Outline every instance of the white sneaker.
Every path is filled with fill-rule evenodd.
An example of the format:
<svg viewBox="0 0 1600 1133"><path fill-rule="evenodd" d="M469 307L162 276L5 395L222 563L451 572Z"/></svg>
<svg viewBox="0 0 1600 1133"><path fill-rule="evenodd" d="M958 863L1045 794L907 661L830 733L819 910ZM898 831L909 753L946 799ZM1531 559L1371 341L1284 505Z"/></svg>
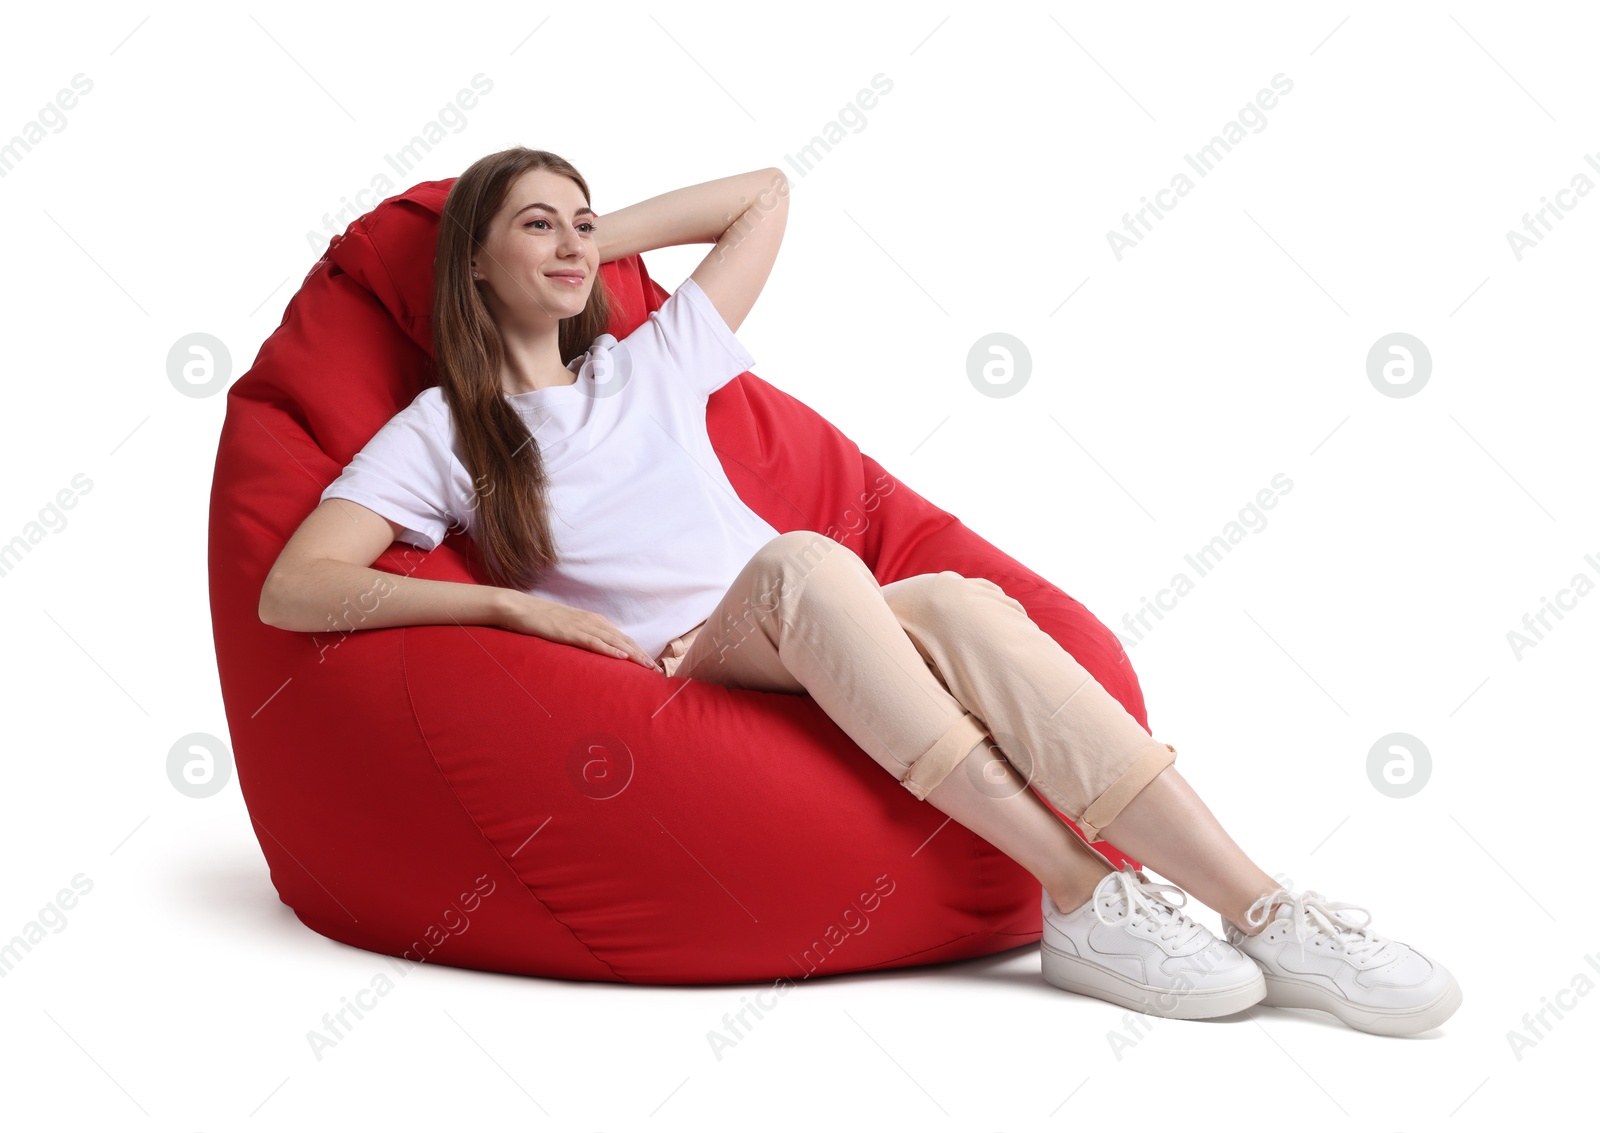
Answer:
<svg viewBox="0 0 1600 1133"><path fill-rule="evenodd" d="M1184 905L1188 896L1175 886L1154 883L1141 871L1133 871L1125 866L1101 879L1089 901L1070 913L1058 913L1047 891L1041 891L1044 916L1041 950L1043 977L1057 987L1167 1018L1198 1019L1231 1014L1261 1001L1267 992L1261 970L1251 960L1159 896L1162 890L1173 891Z"/></svg>
<svg viewBox="0 0 1600 1133"><path fill-rule="evenodd" d="M1245 914L1247 925L1267 924L1258 934L1249 937L1224 919L1224 937L1261 967L1268 990L1264 1001L1268 1006L1310 1008L1329 1012L1352 1028L1375 1034L1410 1035L1434 1028L1452 1016L1462 1001L1462 992L1450 972L1431 958L1404 944L1379 935L1367 927L1371 916L1364 907L1328 900L1316 891L1297 891L1281 888L1258 899ZM1368 915L1360 923L1347 917L1350 910ZM1272 920L1265 922L1265 911L1280 901Z"/></svg>

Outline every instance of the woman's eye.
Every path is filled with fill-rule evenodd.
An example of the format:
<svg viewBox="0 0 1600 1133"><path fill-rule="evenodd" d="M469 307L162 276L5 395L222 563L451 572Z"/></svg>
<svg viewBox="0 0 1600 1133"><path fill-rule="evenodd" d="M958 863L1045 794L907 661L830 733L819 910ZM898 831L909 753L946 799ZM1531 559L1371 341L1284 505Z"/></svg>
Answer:
<svg viewBox="0 0 1600 1133"><path fill-rule="evenodd" d="M598 226L593 222L583 222L578 226L589 234L593 234ZM525 223L524 228L536 224L544 225L548 226L548 221L543 218L536 218Z"/></svg>

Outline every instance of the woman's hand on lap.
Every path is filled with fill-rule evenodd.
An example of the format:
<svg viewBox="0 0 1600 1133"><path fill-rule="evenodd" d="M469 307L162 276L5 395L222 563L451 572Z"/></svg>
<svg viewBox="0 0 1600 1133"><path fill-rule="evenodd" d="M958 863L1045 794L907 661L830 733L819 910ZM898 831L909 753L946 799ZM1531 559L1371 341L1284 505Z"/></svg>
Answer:
<svg viewBox="0 0 1600 1133"><path fill-rule="evenodd" d="M578 646L621 659L628 659L659 673L663 670L632 638L618 629L603 615L554 602L518 591L507 590L505 612L499 625L504 628Z"/></svg>

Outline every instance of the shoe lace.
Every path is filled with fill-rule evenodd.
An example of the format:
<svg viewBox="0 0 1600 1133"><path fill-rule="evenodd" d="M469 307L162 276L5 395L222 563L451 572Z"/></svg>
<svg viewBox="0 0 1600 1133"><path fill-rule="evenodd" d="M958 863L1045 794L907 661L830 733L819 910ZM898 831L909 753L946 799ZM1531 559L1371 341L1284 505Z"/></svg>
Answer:
<svg viewBox="0 0 1600 1133"><path fill-rule="evenodd" d="M1252 927L1266 923L1267 911L1277 904L1289 904L1297 941L1302 944L1312 933L1319 933L1331 939L1348 954L1360 960L1373 956L1387 946L1388 941L1370 929L1371 913L1364 907L1350 903L1331 901L1315 890L1296 892L1281 888L1255 902L1245 916ZM1365 920L1356 921L1350 917L1352 913L1364 914Z"/></svg>
<svg viewBox="0 0 1600 1133"><path fill-rule="evenodd" d="M1132 871L1126 865L1116 874L1127 908L1127 918L1148 919L1161 926L1158 934L1161 939L1174 941L1180 946L1186 944L1203 931L1203 927L1177 908L1187 902L1187 895L1175 886L1151 881L1142 871ZM1094 913L1101 922L1110 925L1121 923L1122 918L1106 918L1097 903ZM1177 895L1178 899L1175 904L1164 899L1161 894L1169 891Z"/></svg>

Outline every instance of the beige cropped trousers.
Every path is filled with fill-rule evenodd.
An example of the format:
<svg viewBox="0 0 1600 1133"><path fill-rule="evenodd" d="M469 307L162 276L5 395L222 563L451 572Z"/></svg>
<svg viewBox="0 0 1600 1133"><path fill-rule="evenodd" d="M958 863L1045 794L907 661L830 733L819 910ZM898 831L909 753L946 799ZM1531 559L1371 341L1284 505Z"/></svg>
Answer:
<svg viewBox="0 0 1600 1133"><path fill-rule="evenodd" d="M665 675L705 680L731 687L810 695L847 736L921 800L977 747L988 744L1091 842L1144 787L1175 759L1175 747L1156 741L1099 682L1027 615L1024 607L989 579L945 571L917 575L881 586L858 554L823 534L802 529L778 535L751 557L707 619L669 642L657 660ZM993 794L992 780L978 785Z"/></svg>

